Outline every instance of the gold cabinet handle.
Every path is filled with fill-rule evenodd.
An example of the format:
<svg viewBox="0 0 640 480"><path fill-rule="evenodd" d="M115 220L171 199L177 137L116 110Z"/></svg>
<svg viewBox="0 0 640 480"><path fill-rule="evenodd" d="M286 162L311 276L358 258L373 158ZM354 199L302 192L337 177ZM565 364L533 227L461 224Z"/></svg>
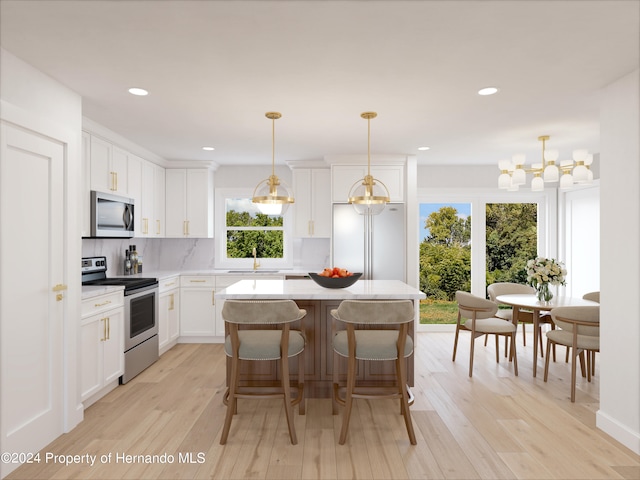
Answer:
<svg viewBox="0 0 640 480"><path fill-rule="evenodd" d="M143 234L148 234L148 218L143 218Z"/></svg>
<svg viewBox="0 0 640 480"><path fill-rule="evenodd" d="M107 340L111 339L110 338L110 317L107 317Z"/></svg>
<svg viewBox="0 0 640 480"><path fill-rule="evenodd" d="M67 290L67 285L61 284L56 284L52 289L53 292L57 292Z"/></svg>
<svg viewBox="0 0 640 480"><path fill-rule="evenodd" d="M174 294L170 294L170 300L169 311L174 310Z"/></svg>
<svg viewBox="0 0 640 480"><path fill-rule="evenodd" d="M105 318L101 318L101 320L103 323L103 335L100 341L106 341L106 334L107 336L106 329L106 316Z"/></svg>
<svg viewBox="0 0 640 480"><path fill-rule="evenodd" d="M183 221L183 235L187 236L187 221L185 221L187 220Z"/></svg>
<svg viewBox="0 0 640 480"><path fill-rule="evenodd" d="M108 300L102 303L100 303L94 304L94 307L99 307L110 304L111 302L111 300Z"/></svg>
<svg viewBox="0 0 640 480"><path fill-rule="evenodd" d="M191 283L204 283L207 281L203 279L201 280L190 280Z"/></svg>
<svg viewBox="0 0 640 480"><path fill-rule="evenodd" d="M118 172L115 172L115 189L117 192L118 188Z"/></svg>
<svg viewBox="0 0 640 480"><path fill-rule="evenodd" d="M189 220L187 220L186 223L186 235L188 236L190 234L189 229Z"/></svg>
<svg viewBox="0 0 640 480"><path fill-rule="evenodd" d="M211 299L212 301L212 305L215 305L215 300L214 296L215 294L215 290L212 290L212 294Z"/></svg>
<svg viewBox="0 0 640 480"><path fill-rule="evenodd" d="M116 173L112 171L110 172L111 180L111 185L110 189L113 191L117 190L117 188Z"/></svg>
<svg viewBox="0 0 640 480"><path fill-rule="evenodd" d="M165 287L169 287L175 285L176 282L175 281L170 283L165 283L164 285Z"/></svg>
<svg viewBox="0 0 640 480"><path fill-rule="evenodd" d="M161 225L160 220L156 220L157 225L156 232L157 235L160 235L161 229Z"/></svg>

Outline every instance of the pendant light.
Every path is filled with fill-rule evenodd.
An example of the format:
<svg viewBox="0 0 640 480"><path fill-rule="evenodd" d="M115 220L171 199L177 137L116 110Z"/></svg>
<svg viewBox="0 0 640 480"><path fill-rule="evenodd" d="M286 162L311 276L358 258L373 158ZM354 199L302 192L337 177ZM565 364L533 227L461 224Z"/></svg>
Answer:
<svg viewBox="0 0 640 480"><path fill-rule="evenodd" d="M388 190L384 183L374 178L370 172L370 120L377 116L377 112L364 112L360 116L367 120L368 128L368 145L367 168L367 174L361 179L354 183L349 192L348 202L352 204L357 213L361 215L375 215L381 213L390 199Z"/></svg>
<svg viewBox="0 0 640 480"><path fill-rule="evenodd" d="M289 189L275 174L275 120L281 118L281 113L277 112L268 112L264 115L272 121L272 173L270 177L260 182L254 190L252 200L261 212L268 215L284 215L290 204L294 203L294 199Z"/></svg>

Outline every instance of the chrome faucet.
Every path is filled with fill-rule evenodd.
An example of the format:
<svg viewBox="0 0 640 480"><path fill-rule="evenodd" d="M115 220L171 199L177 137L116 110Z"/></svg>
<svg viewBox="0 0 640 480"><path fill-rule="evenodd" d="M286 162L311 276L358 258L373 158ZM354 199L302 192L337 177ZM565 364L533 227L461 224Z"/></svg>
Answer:
<svg viewBox="0 0 640 480"><path fill-rule="evenodd" d="M253 270L257 270L260 265L260 264L257 260L257 251L255 247L253 249Z"/></svg>

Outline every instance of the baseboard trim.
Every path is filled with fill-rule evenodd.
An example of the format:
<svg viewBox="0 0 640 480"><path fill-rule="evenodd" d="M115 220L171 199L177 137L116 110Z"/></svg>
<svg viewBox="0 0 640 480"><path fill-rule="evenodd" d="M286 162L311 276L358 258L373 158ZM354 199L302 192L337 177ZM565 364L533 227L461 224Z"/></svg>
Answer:
<svg viewBox="0 0 640 480"><path fill-rule="evenodd" d="M596 426L603 431L638 455L640 455L640 432L633 432L626 426L622 424L601 410L596 413Z"/></svg>

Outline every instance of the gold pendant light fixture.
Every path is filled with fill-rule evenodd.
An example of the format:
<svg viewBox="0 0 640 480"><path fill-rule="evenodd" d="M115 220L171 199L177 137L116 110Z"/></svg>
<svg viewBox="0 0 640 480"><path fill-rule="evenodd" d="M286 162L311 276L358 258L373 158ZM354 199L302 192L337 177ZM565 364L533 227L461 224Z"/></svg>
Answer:
<svg viewBox="0 0 640 480"><path fill-rule="evenodd" d="M268 112L264 115L272 121L272 173L270 177L260 182L254 190L252 200L261 212L268 215L283 215L291 204L295 202L290 190L275 174L275 120L281 118L281 113L277 112Z"/></svg>
<svg viewBox="0 0 640 480"><path fill-rule="evenodd" d="M381 213L390 200L388 188L381 181L376 179L371 175L370 166L370 140L371 136L370 131L370 121L377 116L377 112L363 112L360 117L367 120L368 128L368 145L367 168L367 174L361 179L354 183L349 192L348 201L354 208L358 214L365 215L375 215Z"/></svg>
<svg viewBox="0 0 640 480"><path fill-rule="evenodd" d="M538 136L538 140L542 142L542 152L541 163L532 164L530 169L526 169L525 164L526 156L522 154L514 155L511 160L499 160L499 168L501 172L498 178L498 188L510 191L517 191L521 185L526 185L526 174L532 172L531 191L543 191L545 184L559 182L559 188L563 190L572 188L574 183L581 184L592 184L593 174L589 167L593 161L593 156L585 149L573 150L572 154L573 160L567 160L561 161L559 167L556 163L559 155L558 150L545 150L545 142L551 138L547 135Z"/></svg>

